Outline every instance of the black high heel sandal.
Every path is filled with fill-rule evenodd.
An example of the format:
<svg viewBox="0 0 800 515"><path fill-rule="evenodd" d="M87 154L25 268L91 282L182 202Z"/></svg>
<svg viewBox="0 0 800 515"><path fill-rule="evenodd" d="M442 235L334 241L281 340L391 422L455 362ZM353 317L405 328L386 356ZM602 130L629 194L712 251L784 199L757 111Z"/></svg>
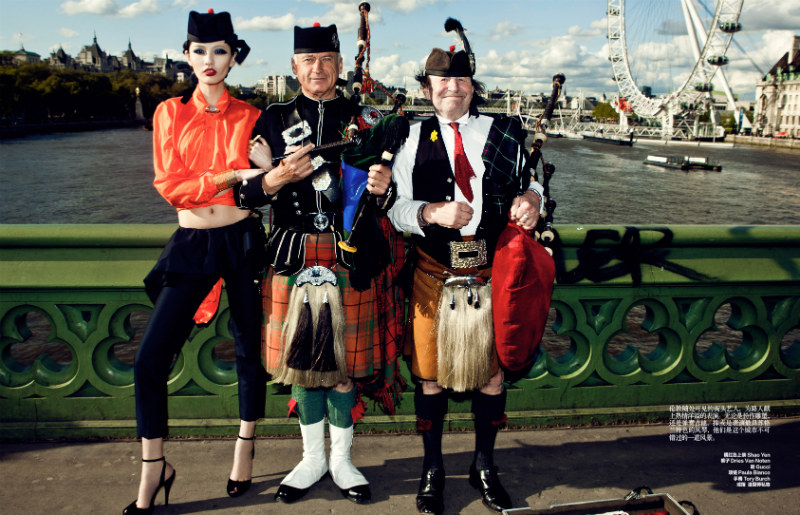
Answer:
<svg viewBox="0 0 800 515"><path fill-rule="evenodd" d="M244 481L236 481L229 478L227 485L227 494L231 497L237 497L242 495L250 489L252 482L252 478ZM237 435L238 439L249 441L255 441L255 436L248 438ZM254 459L255 447L255 443L253 442L253 447L251 453L251 459Z"/></svg>
<svg viewBox="0 0 800 515"><path fill-rule="evenodd" d="M142 459L143 462L150 463L162 461L163 463L161 471L159 483L150 500L149 506L146 508L140 508L136 506L137 499L135 500L122 511L123 515L148 515L152 513L154 509L154 505L156 496L162 487L164 488L165 496L164 506L168 506L169 495L173 482L176 476L176 472L175 468L170 478L165 480L166 462L165 457L163 456L157 459Z"/></svg>

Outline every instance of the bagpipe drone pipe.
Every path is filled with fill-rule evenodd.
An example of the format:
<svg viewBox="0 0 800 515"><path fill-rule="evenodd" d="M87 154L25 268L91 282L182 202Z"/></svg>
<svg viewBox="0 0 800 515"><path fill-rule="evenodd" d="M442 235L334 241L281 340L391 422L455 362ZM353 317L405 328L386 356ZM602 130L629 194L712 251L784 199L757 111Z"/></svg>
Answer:
<svg viewBox="0 0 800 515"><path fill-rule="evenodd" d="M542 159L542 147L547 139L546 132L562 87L566 79L563 74L555 74L553 78L553 90L542 114L536 122L529 162L529 167L533 175L533 180L538 180L536 169L540 160L542 164L542 171L543 205L541 210L544 216L540 218L537 225L536 236L552 257L553 252L552 248L555 238L555 232L553 228L553 216L556 206L556 201L551 197L549 185L551 177L555 171L555 166ZM526 174L527 178L532 175Z"/></svg>
<svg viewBox="0 0 800 515"><path fill-rule="evenodd" d="M398 237L385 215L395 198L392 184L384 196L374 195L367 190L368 168L374 164L384 164L391 167L395 154L408 137L409 129L408 119L402 115L402 106L405 101L405 95L399 94L393 97L386 92L387 96L394 99L394 106L388 114L384 114L373 106L361 105L361 95L372 91L376 84L369 75L370 35L368 16L371 7L366 1L358 5L361 19L358 31L358 53L356 57L353 85L353 93L350 98L354 114L347 132L348 137L362 137L358 145L346 149L342 154L342 185L344 202L343 225L348 238L337 243L342 252L344 265L349 268L351 283L358 290L367 289L372 278L376 276L392 261L391 250L391 240Z"/></svg>
<svg viewBox="0 0 800 515"><path fill-rule="evenodd" d="M542 160L542 147L547 140L546 131L565 78L563 74L553 76L553 90L542 114L535 124L532 147L522 179L522 191L527 190L531 180L538 181L536 169L541 160L542 164L543 203L535 234L510 221L498 239L492 273L492 297L495 344L500 364L505 371L507 380L514 381L524 376L533 364L538 346L542 338L546 326L555 279L555 267L552 247L556 238L552 223L556 202L550 197L549 182L555 170L555 166Z"/></svg>

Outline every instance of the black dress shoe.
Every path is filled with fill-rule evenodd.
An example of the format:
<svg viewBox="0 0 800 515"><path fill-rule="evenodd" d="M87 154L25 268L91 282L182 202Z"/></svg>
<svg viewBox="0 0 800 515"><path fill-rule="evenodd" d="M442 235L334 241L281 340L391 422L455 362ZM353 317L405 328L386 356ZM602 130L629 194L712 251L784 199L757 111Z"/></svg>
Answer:
<svg viewBox="0 0 800 515"><path fill-rule="evenodd" d="M477 469L472 463L469 473L469 484L481 493L483 504L492 510L499 512L512 507L510 496L502 486L499 480L496 466L489 469Z"/></svg>
<svg viewBox="0 0 800 515"><path fill-rule="evenodd" d="M281 501L285 503L292 503L303 497L309 490L309 488L302 489L283 484L281 484L276 492L274 497L276 501Z"/></svg>
<svg viewBox="0 0 800 515"><path fill-rule="evenodd" d="M371 498L371 491L368 485L360 485L352 487L339 489L344 497L358 504L366 504L370 502Z"/></svg>
<svg viewBox="0 0 800 515"><path fill-rule="evenodd" d="M444 512L444 492L445 474L443 470L428 470L423 472L419 487L416 503L419 513L433 514L440 515Z"/></svg>

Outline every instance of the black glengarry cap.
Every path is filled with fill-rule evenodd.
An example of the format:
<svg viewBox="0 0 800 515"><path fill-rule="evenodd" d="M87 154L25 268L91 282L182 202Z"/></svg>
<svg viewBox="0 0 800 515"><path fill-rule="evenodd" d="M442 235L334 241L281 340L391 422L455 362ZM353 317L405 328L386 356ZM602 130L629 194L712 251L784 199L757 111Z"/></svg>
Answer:
<svg viewBox="0 0 800 515"><path fill-rule="evenodd" d="M294 27L294 54L305 53L336 52L340 52L340 44L338 36L337 28L335 24L325 27L321 27L319 23L315 23L312 27L302 28L298 26Z"/></svg>
<svg viewBox="0 0 800 515"><path fill-rule="evenodd" d="M209 9L207 13L200 13L192 10L189 14L187 34L187 40L191 42L206 43L217 41L224 41L230 45L237 53L236 62L241 64L249 53L250 49L244 40L240 40L234 32L230 14L226 12L215 13L213 9Z"/></svg>

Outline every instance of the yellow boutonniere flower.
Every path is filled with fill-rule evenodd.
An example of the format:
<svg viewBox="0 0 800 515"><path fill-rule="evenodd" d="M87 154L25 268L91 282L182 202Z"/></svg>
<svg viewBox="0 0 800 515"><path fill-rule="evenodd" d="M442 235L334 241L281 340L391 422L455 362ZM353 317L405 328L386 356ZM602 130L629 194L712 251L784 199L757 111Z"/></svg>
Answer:
<svg viewBox="0 0 800 515"><path fill-rule="evenodd" d="M433 130L431 133L430 137L430 141L433 142L437 141L438 137L438 133L437 130Z"/></svg>

